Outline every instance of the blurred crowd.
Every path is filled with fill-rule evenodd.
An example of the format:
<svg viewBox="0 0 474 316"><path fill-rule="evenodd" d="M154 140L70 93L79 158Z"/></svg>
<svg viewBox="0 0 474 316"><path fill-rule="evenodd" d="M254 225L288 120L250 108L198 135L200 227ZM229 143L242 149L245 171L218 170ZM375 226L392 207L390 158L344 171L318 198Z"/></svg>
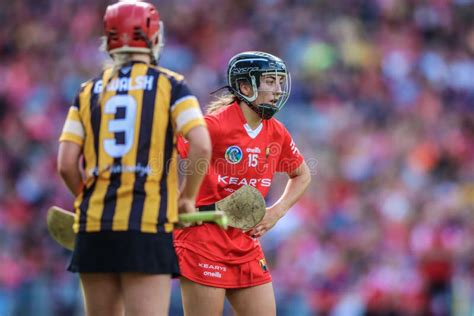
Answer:
<svg viewBox="0 0 474 316"><path fill-rule="evenodd" d="M228 58L243 50L262 50L278 55L287 61L292 75L292 92L289 102L277 117L286 124L311 168L314 178L307 193L261 241L273 276L279 315L332 315L336 316L381 315L472 315L474 311L474 108L474 0L350 0L345 1L311 0L165 0L156 2L165 25L166 44L160 64L183 74L204 107L213 98L208 93L225 84L225 74ZM81 82L97 74L108 57L99 50L104 8L112 2L92 0L19 0L0 2L0 202L0 315L82 315L81 299L77 276L65 272L70 255L51 240L44 227L47 207L54 204L72 209L72 198L56 174L57 141L69 106ZM268 199L271 204L283 190L285 176L277 176ZM182 314L176 283L170 315Z"/></svg>

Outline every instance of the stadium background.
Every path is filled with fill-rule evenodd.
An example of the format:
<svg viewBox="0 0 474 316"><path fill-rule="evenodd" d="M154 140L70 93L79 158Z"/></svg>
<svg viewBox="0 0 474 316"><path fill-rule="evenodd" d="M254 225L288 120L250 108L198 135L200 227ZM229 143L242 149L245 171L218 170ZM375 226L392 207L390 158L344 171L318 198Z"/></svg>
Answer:
<svg viewBox="0 0 474 316"><path fill-rule="evenodd" d="M293 76L292 94L289 102L277 117L286 123L300 149L308 160L314 175L311 187L301 200L262 241L274 279L279 315L474 315L474 239L474 0L354 0L350 1L270 0L251 1L187 0L154 1L158 7L165 25L167 40L160 64L186 75L190 86L204 106L211 98L209 92L223 85L227 59L242 50L264 50L283 57L288 63ZM45 211L52 203L71 208L72 199L55 172L57 141L69 104L80 83L98 72L106 56L98 50L104 8L111 2L92 0L1 0L0 8L0 315L82 315L78 278L64 271L70 256L50 239L44 225ZM181 311L178 287L175 283L170 315L179 315ZM269 198L270 203L283 189L284 177L278 176Z"/></svg>

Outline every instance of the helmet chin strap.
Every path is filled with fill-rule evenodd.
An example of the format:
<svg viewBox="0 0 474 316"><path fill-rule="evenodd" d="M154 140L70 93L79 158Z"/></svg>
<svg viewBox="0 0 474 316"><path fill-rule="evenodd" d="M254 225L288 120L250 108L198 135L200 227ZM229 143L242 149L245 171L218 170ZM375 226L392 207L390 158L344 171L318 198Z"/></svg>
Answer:
<svg viewBox="0 0 474 316"><path fill-rule="evenodd" d="M277 112L278 111L275 107L270 104L266 103L263 103L256 105L249 101L244 98L239 98L239 99L245 102L260 118L264 120L268 120L272 118Z"/></svg>
<svg viewBox="0 0 474 316"><path fill-rule="evenodd" d="M226 86L222 88L221 89L226 88L232 93L240 100L246 103L260 118L264 120L268 120L272 118L278 111L279 110L272 105L267 103L263 103L256 105L251 102L241 95L240 93L230 86ZM217 92L219 89L213 92L213 93Z"/></svg>
<svg viewBox="0 0 474 316"><path fill-rule="evenodd" d="M153 52L153 45L152 43L146 35L143 30L139 29L139 33L141 37L145 42L150 50L150 58L151 64L155 66L157 65L157 61Z"/></svg>
<svg viewBox="0 0 474 316"><path fill-rule="evenodd" d="M266 103L262 103L257 105L252 105L254 104L249 105L252 110L258 114L260 118L264 120L268 120L272 118L277 112L276 108L270 104Z"/></svg>

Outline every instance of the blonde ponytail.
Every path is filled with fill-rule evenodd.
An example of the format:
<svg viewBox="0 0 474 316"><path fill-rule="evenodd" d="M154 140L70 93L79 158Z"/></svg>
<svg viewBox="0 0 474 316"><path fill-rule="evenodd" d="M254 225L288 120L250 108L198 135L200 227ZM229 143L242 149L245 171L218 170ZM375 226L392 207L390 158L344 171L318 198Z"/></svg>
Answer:
<svg viewBox="0 0 474 316"><path fill-rule="evenodd" d="M207 114L210 114L216 112L223 107L231 104L237 100L237 98L232 94L229 93L216 97L216 100L212 101L207 107Z"/></svg>

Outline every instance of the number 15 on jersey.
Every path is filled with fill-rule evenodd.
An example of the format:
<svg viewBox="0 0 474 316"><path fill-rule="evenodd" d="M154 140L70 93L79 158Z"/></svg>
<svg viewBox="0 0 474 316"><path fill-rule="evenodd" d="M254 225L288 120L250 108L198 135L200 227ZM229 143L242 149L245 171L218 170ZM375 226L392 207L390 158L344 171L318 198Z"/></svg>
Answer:
<svg viewBox="0 0 474 316"><path fill-rule="evenodd" d="M256 167L258 164L258 154L253 154L252 152L250 155L249 153L248 160L248 166L251 167Z"/></svg>

